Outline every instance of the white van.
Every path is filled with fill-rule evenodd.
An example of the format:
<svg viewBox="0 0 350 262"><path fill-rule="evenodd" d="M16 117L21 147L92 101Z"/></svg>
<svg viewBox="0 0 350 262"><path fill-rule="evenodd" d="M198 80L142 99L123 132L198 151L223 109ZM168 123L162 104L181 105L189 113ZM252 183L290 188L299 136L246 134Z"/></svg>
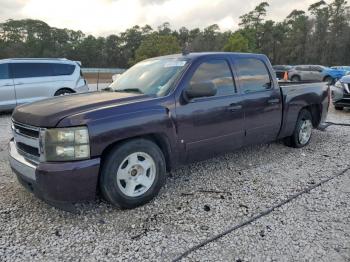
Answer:
<svg viewBox="0 0 350 262"><path fill-rule="evenodd" d="M62 59L29 59L6 59L0 60L0 111L5 111L10 110L21 104L32 102L51 97L61 95L80 92L87 92L89 89L86 81L82 75L79 62Z"/></svg>

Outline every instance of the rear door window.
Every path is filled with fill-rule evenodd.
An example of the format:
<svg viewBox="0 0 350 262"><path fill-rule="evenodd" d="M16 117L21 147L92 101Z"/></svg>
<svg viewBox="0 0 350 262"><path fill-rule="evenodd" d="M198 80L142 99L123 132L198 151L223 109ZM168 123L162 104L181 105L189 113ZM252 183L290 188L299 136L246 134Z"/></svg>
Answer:
<svg viewBox="0 0 350 262"><path fill-rule="evenodd" d="M321 72L324 70L319 66L310 66L310 70L312 71Z"/></svg>
<svg viewBox="0 0 350 262"><path fill-rule="evenodd" d="M7 79L11 78L9 76L8 64L0 64L0 80L3 79Z"/></svg>
<svg viewBox="0 0 350 262"><path fill-rule="evenodd" d="M240 83L241 87L243 93L248 93L264 91L271 89L272 85L270 75L265 65L261 60L252 58L240 58L235 60L237 67L238 78Z"/></svg>
<svg viewBox="0 0 350 262"><path fill-rule="evenodd" d="M75 69L75 65L67 64L52 64L53 68L53 74L54 76L69 75L73 74L73 73Z"/></svg>
<svg viewBox="0 0 350 262"><path fill-rule="evenodd" d="M12 70L13 78L24 78L39 77L43 77L52 76L53 75L51 63L13 63L11 64Z"/></svg>
<svg viewBox="0 0 350 262"><path fill-rule="evenodd" d="M295 68L297 69L295 70L302 71L310 71L310 67L308 66L299 66Z"/></svg>

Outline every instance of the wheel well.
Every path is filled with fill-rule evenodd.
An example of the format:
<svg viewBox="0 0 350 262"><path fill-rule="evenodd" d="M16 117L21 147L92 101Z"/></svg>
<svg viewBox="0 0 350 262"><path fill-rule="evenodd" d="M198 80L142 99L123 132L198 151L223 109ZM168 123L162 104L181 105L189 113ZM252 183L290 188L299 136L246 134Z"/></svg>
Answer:
<svg viewBox="0 0 350 262"><path fill-rule="evenodd" d="M65 88L61 88L56 91L55 94L56 95L59 91L64 90L71 91L69 92L75 93L75 91L74 90L70 88L64 87Z"/></svg>
<svg viewBox="0 0 350 262"><path fill-rule="evenodd" d="M299 78L300 81L301 77L301 76L297 74L295 74L290 77L291 80L294 76L295 77Z"/></svg>
<svg viewBox="0 0 350 262"><path fill-rule="evenodd" d="M324 81L328 78L332 78L333 80L333 77L329 75L325 75L327 76L324 76L323 81Z"/></svg>
<svg viewBox="0 0 350 262"><path fill-rule="evenodd" d="M101 155L101 159L103 164L103 160L108 153L116 146L127 142L134 139L138 139L140 138L149 140L153 142L159 147L163 154L165 158L166 166L166 170L169 171L171 170L171 165L172 167L170 154L171 150L170 144L167 137L164 135L159 133L155 133L153 134L148 134L140 136L137 136L121 140L118 141L111 144L104 149Z"/></svg>
<svg viewBox="0 0 350 262"><path fill-rule="evenodd" d="M313 104L308 106L307 106L303 108L302 107L302 111L304 109L309 111L312 117L312 122L314 127L318 127L320 123L321 117L321 105L317 104Z"/></svg>

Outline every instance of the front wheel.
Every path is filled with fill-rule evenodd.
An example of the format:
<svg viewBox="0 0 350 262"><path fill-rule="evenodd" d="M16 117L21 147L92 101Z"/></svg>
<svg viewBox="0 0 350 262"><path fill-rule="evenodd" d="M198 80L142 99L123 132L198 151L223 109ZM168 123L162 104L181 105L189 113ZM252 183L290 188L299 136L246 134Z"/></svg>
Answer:
<svg viewBox="0 0 350 262"><path fill-rule="evenodd" d="M295 129L292 135L293 136L288 137L284 140L286 145L291 147L300 148L305 146L310 142L311 138L313 125L312 122L312 117L311 113L307 110L303 109L300 113L297 121Z"/></svg>
<svg viewBox="0 0 350 262"><path fill-rule="evenodd" d="M106 199L114 205L124 208L132 208L146 203L156 196L164 183L165 182L166 172L165 162L163 154L159 147L151 141L144 139L135 139L116 146L109 152L103 163L100 179L100 188L103 195Z"/></svg>

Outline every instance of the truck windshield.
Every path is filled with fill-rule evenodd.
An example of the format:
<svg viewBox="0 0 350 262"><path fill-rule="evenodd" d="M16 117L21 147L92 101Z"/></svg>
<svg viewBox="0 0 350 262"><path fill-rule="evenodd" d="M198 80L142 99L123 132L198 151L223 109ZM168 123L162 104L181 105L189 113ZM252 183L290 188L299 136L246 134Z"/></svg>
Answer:
<svg viewBox="0 0 350 262"><path fill-rule="evenodd" d="M166 95L174 82L185 67L188 61L184 60L174 59L166 58L168 59L155 59L143 61L135 65L129 69L117 78L109 87L113 90L117 92L131 92L140 93L148 95L162 96Z"/></svg>

